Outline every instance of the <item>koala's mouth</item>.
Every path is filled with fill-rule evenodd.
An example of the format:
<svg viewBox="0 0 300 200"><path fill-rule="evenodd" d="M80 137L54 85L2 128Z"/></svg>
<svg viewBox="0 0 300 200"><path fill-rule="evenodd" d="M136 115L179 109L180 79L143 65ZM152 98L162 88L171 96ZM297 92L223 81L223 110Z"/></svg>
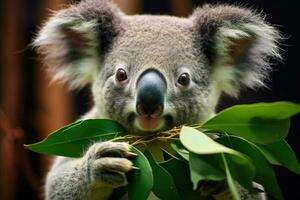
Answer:
<svg viewBox="0 0 300 200"><path fill-rule="evenodd" d="M165 119L160 117L151 117L137 116L135 120L135 124L136 128L137 128L142 131L148 131L146 132L153 131L157 131L163 128L165 124Z"/></svg>
<svg viewBox="0 0 300 200"><path fill-rule="evenodd" d="M143 116L135 115L132 121L134 129L139 132L156 132L166 130L172 128L173 124L173 120L172 117L168 116L154 117L147 117Z"/></svg>

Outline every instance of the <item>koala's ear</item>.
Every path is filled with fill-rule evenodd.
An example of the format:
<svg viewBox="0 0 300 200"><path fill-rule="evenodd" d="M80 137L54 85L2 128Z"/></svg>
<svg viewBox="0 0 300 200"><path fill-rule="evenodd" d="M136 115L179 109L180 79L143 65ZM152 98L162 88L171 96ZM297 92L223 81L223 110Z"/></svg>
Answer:
<svg viewBox="0 0 300 200"><path fill-rule="evenodd" d="M45 63L49 66L49 70L54 72L54 80L60 80L68 82L72 88L82 87L92 82L98 68L101 63L101 58L105 50L107 50L115 37L116 37L121 27L121 20L122 14L120 10L107 0L85 0L80 3L69 7L54 14L47 23L43 26L33 44L43 56Z"/></svg>
<svg viewBox="0 0 300 200"><path fill-rule="evenodd" d="M208 5L196 9L190 18L193 21L195 29L195 37L197 45L206 56L209 64L212 68L212 78L220 89L230 95L237 96L240 88L242 85L253 88L264 85L264 80L267 78L270 71L270 58L274 57L280 59L281 57L279 53L278 42L281 38L275 28L267 24L261 16L256 14L250 10L232 6L222 5L215 6Z"/></svg>

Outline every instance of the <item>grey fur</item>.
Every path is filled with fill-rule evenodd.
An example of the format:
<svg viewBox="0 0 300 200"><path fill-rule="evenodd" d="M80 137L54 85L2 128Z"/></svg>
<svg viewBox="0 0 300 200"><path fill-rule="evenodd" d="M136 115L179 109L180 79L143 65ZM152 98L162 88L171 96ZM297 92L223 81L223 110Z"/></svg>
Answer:
<svg viewBox="0 0 300 200"><path fill-rule="evenodd" d="M56 79L67 81L74 89L91 83L95 106L84 118L108 118L118 121L131 133L142 132L136 124L137 113L135 109L136 93L136 83L139 77L145 70L152 68L161 72L166 80L167 88L163 115L160 119L163 123L162 130L183 124L190 124L201 123L214 115L219 96L223 92L236 96L242 86L252 87L263 86L270 70L269 61L271 57L280 58L277 44L280 37L275 28L267 24L261 16L248 9L224 5L213 6L209 5L196 9L190 17L182 18L167 16L140 15L126 16L114 5L107 0L85 0L80 3L58 12L49 20L41 30L34 44L45 57L45 62L50 65ZM118 186L126 184L126 178L124 173L131 169L131 162L120 154L119 158L104 158L97 156L105 145L112 153L121 148L126 147L122 152L128 151L126 142L115 145L108 143L97 143L91 147L81 159L58 158L48 175L46 187L46 193L47 199L107 199L113 189ZM127 71L129 79L126 84L117 82L115 78L115 72L120 67ZM190 74L192 83L187 87L181 87L177 82L179 75L185 72ZM243 199L254 199L249 196Z"/></svg>
<svg viewBox="0 0 300 200"><path fill-rule="evenodd" d="M207 5L203 7L196 9L191 17L196 24L196 37L198 41L198 44L202 50L208 57L210 65L214 68L213 71L220 71L220 67L229 66L234 67L230 79L221 82L221 84L225 84L225 89L223 85L222 90L227 93L236 96L239 90L243 85L252 88L264 85L264 81L268 76L271 70L269 62L271 58L281 59L278 46L278 41L282 39L277 30L266 22L263 17L250 10L226 5L216 6ZM249 43L245 50L239 58L235 61L230 55L230 50L229 46L235 46L239 45L238 42L244 42L249 42Z"/></svg>
<svg viewBox="0 0 300 200"><path fill-rule="evenodd" d="M46 199L53 199L57 200L62 199L107 199L113 190L113 189L127 184L125 173L132 169L132 162L127 159L126 155L130 152L128 143L122 143L105 142L92 145L81 159L75 159L58 157L47 177L46 188ZM110 157L117 152L119 152L117 157ZM105 156L106 153L109 157Z"/></svg>
<svg viewBox="0 0 300 200"><path fill-rule="evenodd" d="M55 75L53 79L69 82L71 87L75 88L80 87L93 82L94 76L101 61L101 56L111 43L114 38L121 29L120 22L122 14L116 6L109 2L104 0L90 0L84 1L77 5L72 5L68 8L57 12L53 16L43 27L32 45L37 46L39 51L44 57L45 63L50 66L49 70Z"/></svg>

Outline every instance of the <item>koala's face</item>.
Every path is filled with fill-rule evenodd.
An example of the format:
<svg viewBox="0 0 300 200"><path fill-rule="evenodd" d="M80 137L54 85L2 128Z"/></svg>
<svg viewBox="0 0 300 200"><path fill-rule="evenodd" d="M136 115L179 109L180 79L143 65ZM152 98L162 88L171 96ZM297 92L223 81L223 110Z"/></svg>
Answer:
<svg viewBox="0 0 300 200"><path fill-rule="evenodd" d="M54 63L55 78L67 80L75 87L91 84L97 113L96 117L113 119L119 122L131 133L160 131L184 124L193 124L200 123L212 116L221 92L236 96L240 87L244 85L251 87L263 85L263 80L268 74L268 58L272 56L279 57L276 42L279 37L275 29L268 25L257 15L248 10L227 6L208 6L195 10L193 15L188 18L181 18L166 16L157 16L145 15L127 16L122 13L113 5L105 0L86 0L56 14L41 31L35 43L46 56L46 61Z"/></svg>
<svg viewBox="0 0 300 200"><path fill-rule="evenodd" d="M103 63L103 67L99 70L93 89L96 104L100 110L105 110L104 115L110 118L118 121L129 130L134 132L149 131L157 131L174 127L176 125L198 123L208 118L213 112L215 102L210 101L211 89L210 82L210 68L207 63L207 59L202 55L200 51L195 51L195 44L193 39L193 27L189 20L169 17L153 17L149 19L146 15L136 17L125 17L123 23L126 24L126 28L119 35L105 56Z"/></svg>

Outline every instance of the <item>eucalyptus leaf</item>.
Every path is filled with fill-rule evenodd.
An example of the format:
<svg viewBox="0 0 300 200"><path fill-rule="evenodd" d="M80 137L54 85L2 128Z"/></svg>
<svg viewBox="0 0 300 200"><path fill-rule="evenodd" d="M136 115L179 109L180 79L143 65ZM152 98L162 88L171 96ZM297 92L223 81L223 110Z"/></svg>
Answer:
<svg viewBox="0 0 300 200"><path fill-rule="evenodd" d="M254 177L255 173L255 168L251 161L249 160L247 156L241 153L216 142L212 139L203 133L193 128L189 127L182 127L180 134L180 140L183 145L190 151L189 157L189 161L191 174L191 178L194 185L194 189L196 188L199 181L204 180L221 180L225 178L229 171L226 171L226 166L230 172L235 180L239 182L242 186L248 189L252 189L252 181ZM228 162L224 164L224 157Z"/></svg>
<svg viewBox="0 0 300 200"><path fill-rule="evenodd" d="M232 172L230 168L228 163L227 162L226 156L225 156L224 153L221 154L224 166L225 167L226 177L229 189L230 189L232 196L234 200L240 200L240 195L238 191L238 189L235 182L234 181L231 174L232 174Z"/></svg>
<svg viewBox="0 0 300 200"><path fill-rule="evenodd" d="M128 199L131 200L146 200L149 196L152 190L154 182L153 181L153 175L151 166L148 160L143 153L142 153L136 148L132 146L131 148L132 152L137 154L139 156L135 159L134 159L133 163L135 167L139 168L139 170L135 170L129 180L128 189Z"/></svg>
<svg viewBox="0 0 300 200"><path fill-rule="evenodd" d="M228 168L231 175L235 181L236 181L245 188L252 191L252 182L254 178L254 172L255 170L253 165L239 162L241 157L239 157L229 154L223 153L214 154L208 155L202 155L190 153L190 158L189 162L191 174L191 179L193 183L195 189L197 188L200 181L207 180L220 181L227 178L226 166ZM227 162L225 167L224 159L223 158L223 154Z"/></svg>
<svg viewBox="0 0 300 200"><path fill-rule="evenodd" d="M212 139L200 131L190 127L184 126L183 126L180 132L180 141L186 149L196 154L203 154L208 155L206 154L226 153L239 155L239 153L227 147L216 142Z"/></svg>
<svg viewBox="0 0 300 200"><path fill-rule="evenodd" d="M242 138L241 138L234 136L224 136L217 139L215 140L218 142L224 145L232 148L248 156L256 167L254 181L263 185L264 185L265 188L267 192L277 199L283 199L282 193L281 192L273 169L264 156L258 149L258 148L255 144L248 141Z"/></svg>
<svg viewBox="0 0 300 200"><path fill-rule="evenodd" d="M251 141L258 143L272 143L284 139L287 135L289 131L290 125L290 118L300 112L300 105L295 103L287 102L277 102L273 103L261 103L245 105L239 105L228 108L222 111L202 125L201 128L212 130L224 131L231 135L239 136Z"/></svg>
<svg viewBox="0 0 300 200"><path fill-rule="evenodd" d="M255 177L255 173L256 169L251 159L245 154L240 154L244 156L238 156L230 154L224 153L223 152L222 156L224 167L228 167L229 170L231 175L235 181L236 181L247 190L252 191L253 189L253 185L252 183ZM226 163L224 162L224 158L226 159ZM241 159L245 160L241 162Z"/></svg>
<svg viewBox="0 0 300 200"><path fill-rule="evenodd" d="M200 181L207 180L220 181L225 179L226 178L226 174L224 170L220 154L203 155L199 155L194 153L190 153L189 158L189 163L191 180L193 184L193 189L196 190Z"/></svg>
<svg viewBox="0 0 300 200"><path fill-rule="evenodd" d="M171 147L183 158L188 161L189 159L189 152L182 144L178 139L173 139L171 142Z"/></svg>
<svg viewBox="0 0 300 200"><path fill-rule="evenodd" d="M254 169L254 167L251 163L247 157L239 152L234 150L214 141L213 139L209 137L205 134L200 131L190 127L183 126L180 133L180 141L186 149L196 154L205 155L223 153L229 154L237 157L236 162L241 164L248 165L250 169Z"/></svg>
<svg viewBox="0 0 300 200"><path fill-rule="evenodd" d="M164 200L170 200L168 199L176 200L180 200L180 198L172 177L167 170L166 170L158 164L156 163L151 154L147 149L144 153L144 154L147 158L151 166L153 172L154 182L153 188L152 190L153 192L159 199Z"/></svg>
<svg viewBox="0 0 300 200"><path fill-rule="evenodd" d="M172 176L178 192L182 200L183 199L194 200L211 199L209 198L200 197L200 195L198 191L193 191L192 186L193 188L193 185L190 179L190 174L189 167L188 163L181 160L175 159L177 158L173 158L169 160L159 164L161 166L168 171L168 173Z"/></svg>
<svg viewBox="0 0 300 200"><path fill-rule="evenodd" d="M124 130L117 122L111 120L105 119L88 119L90 120L79 121L64 127L52 133L45 139L39 142L34 144L26 145L27 148L33 151L40 153L77 158L80 157L85 150L91 143L99 141L106 141L114 138L123 134Z"/></svg>
<svg viewBox="0 0 300 200"><path fill-rule="evenodd" d="M257 144L257 146L271 164L284 166L295 173L300 174L300 165L298 160L295 154L287 142L283 140L274 143L264 144Z"/></svg>

